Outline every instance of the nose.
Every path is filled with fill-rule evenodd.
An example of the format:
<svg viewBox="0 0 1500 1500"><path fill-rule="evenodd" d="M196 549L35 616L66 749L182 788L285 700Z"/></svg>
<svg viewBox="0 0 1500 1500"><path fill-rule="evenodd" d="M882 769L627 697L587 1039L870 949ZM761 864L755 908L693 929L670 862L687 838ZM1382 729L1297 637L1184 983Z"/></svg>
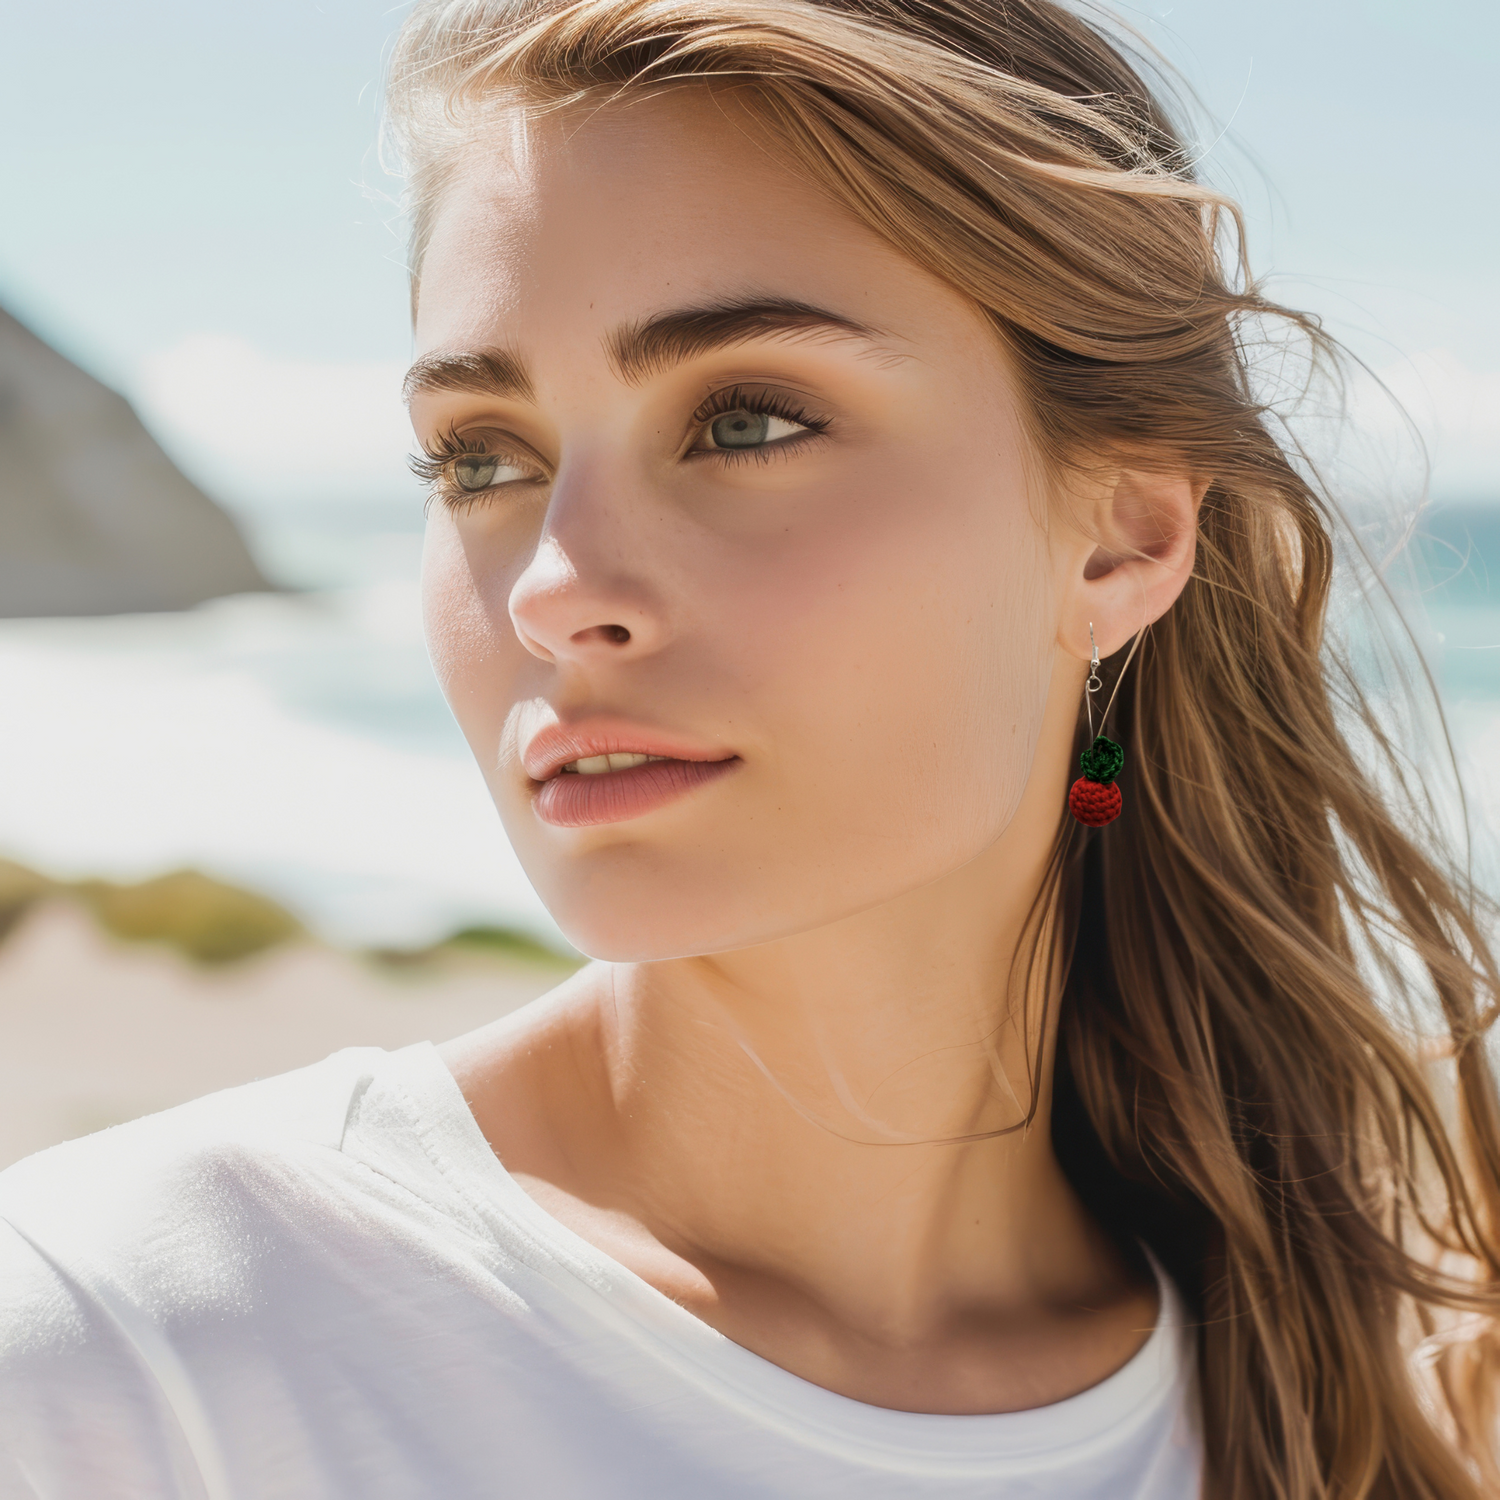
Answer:
<svg viewBox="0 0 1500 1500"><path fill-rule="evenodd" d="M668 634L661 608L648 584L601 532L608 527L579 526L580 516L574 514L562 525L552 514L531 559L511 589L508 612L517 635L528 651L544 661L581 664L628 661L659 650Z"/></svg>

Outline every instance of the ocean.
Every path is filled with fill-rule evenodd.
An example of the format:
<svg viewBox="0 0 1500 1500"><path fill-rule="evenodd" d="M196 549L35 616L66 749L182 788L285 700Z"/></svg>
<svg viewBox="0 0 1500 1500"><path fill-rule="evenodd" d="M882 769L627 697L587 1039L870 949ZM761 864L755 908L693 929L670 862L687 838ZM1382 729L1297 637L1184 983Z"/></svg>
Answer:
<svg viewBox="0 0 1500 1500"><path fill-rule="evenodd" d="M551 938L556 932L510 851L478 772L437 688L422 644L417 580L421 545L420 502L261 507L240 517L262 565L288 592L223 599L186 613L90 619L0 621L0 673L8 731L0 742L0 853L60 876L133 879L189 865L277 897L330 941L357 946L420 946L467 924L505 924ZM1478 870L1487 882L1499 868L1486 840L1500 829L1500 505L1435 506L1417 545L1421 589L1404 602L1437 680L1481 837Z"/></svg>

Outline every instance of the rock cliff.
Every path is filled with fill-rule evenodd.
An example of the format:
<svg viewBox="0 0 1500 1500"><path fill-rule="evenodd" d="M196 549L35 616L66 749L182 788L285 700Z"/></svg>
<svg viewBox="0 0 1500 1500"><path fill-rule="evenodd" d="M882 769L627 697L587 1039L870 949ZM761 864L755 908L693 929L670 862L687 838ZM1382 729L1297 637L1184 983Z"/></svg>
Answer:
<svg viewBox="0 0 1500 1500"><path fill-rule="evenodd" d="M175 468L122 397L81 370L0 309L0 616L100 615L183 609L215 596L268 588L232 520Z"/></svg>

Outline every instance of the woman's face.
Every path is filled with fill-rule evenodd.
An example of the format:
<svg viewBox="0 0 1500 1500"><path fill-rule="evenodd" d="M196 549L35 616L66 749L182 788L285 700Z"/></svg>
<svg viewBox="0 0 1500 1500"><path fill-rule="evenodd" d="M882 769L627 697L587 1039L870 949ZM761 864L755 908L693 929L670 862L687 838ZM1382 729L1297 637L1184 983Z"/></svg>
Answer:
<svg viewBox="0 0 1500 1500"><path fill-rule="evenodd" d="M1029 779L1056 656L1056 588L1014 384L999 344L975 309L786 170L737 111L699 93L512 124L475 148L442 203L422 275L411 410L421 446L441 463L423 567L427 628L435 666L527 872L570 940L595 957L649 959L733 949L820 926L927 884L989 851L1014 817Z"/></svg>

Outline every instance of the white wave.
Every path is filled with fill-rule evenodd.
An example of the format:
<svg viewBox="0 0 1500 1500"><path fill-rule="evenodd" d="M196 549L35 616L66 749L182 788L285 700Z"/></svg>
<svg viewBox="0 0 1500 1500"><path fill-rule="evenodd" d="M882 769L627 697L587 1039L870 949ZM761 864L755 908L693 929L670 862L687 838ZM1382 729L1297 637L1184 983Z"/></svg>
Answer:
<svg viewBox="0 0 1500 1500"><path fill-rule="evenodd" d="M468 922L504 922L555 932L511 851L483 783L455 729L414 733L422 714L445 714L414 635L414 601L401 585L318 604L286 599L240 598L185 615L90 621L6 622L0 628L0 684L10 731L0 738L0 849L52 872L134 878L187 864L264 890L285 901L328 938L360 944L420 944ZM337 679L346 689L342 710L354 728L339 724L321 687Z"/></svg>

